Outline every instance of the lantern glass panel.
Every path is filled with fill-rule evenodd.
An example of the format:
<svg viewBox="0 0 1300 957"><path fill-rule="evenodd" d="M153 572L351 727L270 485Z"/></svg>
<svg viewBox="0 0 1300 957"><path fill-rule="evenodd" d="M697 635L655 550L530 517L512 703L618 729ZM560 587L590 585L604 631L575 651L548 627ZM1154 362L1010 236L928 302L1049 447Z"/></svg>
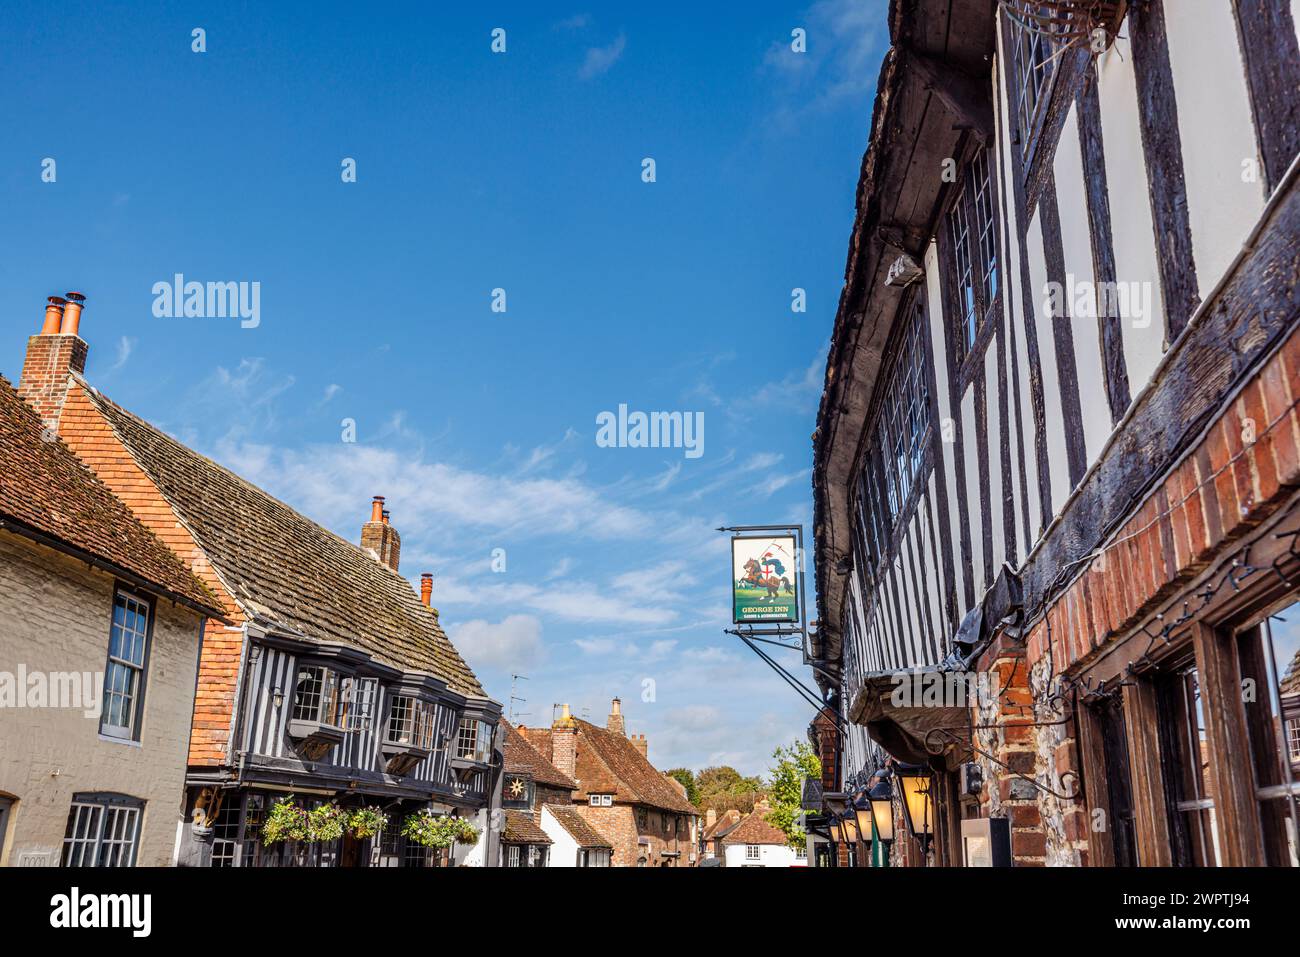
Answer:
<svg viewBox="0 0 1300 957"><path fill-rule="evenodd" d="M901 774L899 778L905 812L907 815L909 827L915 836L920 837L932 835L934 814L930 791L930 778L928 773Z"/></svg>

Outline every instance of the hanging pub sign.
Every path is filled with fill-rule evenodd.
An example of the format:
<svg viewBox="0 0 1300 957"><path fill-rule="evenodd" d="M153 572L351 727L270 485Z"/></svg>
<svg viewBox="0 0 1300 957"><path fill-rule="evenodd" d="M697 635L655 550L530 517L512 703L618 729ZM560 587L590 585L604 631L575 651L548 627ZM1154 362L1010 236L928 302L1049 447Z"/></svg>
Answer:
<svg viewBox="0 0 1300 957"><path fill-rule="evenodd" d="M796 539L794 535L778 534L758 536L733 536L732 541L733 621L738 624L751 623L796 623L800 621L799 583Z"/></svg>

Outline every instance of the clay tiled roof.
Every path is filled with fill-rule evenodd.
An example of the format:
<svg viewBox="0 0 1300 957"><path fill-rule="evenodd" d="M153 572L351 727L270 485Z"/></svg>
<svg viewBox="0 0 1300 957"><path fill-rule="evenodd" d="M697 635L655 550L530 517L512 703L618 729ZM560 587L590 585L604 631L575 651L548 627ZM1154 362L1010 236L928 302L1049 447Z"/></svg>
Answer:
<svg viewBox="0 0 1300 957"><path fill-rule="evenodd" d="M706 827L703 834L703 840L710 841L722 838L736 828L744 818L739 810L730 809L717 819L713 825Z"/></svg>
<svg viewBox="0 0 1300 957"><path fill-rule="evenodd" d="M623 735L612 732L580 719L573 719L578 730L576 776L579 786L578 800L583 800L591 793L612 793L618 801L642 804L659 809L694 815L699 812L660 771L656 770L632 743ZM526 729L520 732L547 760L552 760L551 729Z"/></svg>
<svg viewBox="0 0 1300 957"><path fill-rule="evenodd" d="M723 845L746 844L787 845L789 842L785 834L770 823L756 810L748 815L732 830L722 838Z"/></svg>
<svg viewBox="0 0 1300 957"><path fill-rule="evenodd" d="M525 812L507 811L505 815L505 825L501 839L503 843L549 845L552 841L534 820L531 814Z"/></svg>
<svg viewBox="0 0 1300 957"><path fill-rule="evenodd" d="M585 819L577 808L571 806L553 805L545 805L546 810L553 814L562 827L570 834L581 848L605 848L612 849L613 845L606 839Z"/></svg>
<svg viewBox="0 0 1300 957"><path fill-rule="evenodd" d="M1280 696L1285 697L1300 694L1300 650L1299 648L1284 672L1279 688Z"/></svg>
<svg viewBox="0 0 1300 957"><path fill-rule="evenodd" d="M218 616L218 599L179 561L76 456L60 439L45 440L42 423L35 411L22 400L7 379L0 377L0 521L22 534L35 533L100 560L170 595Z"/></svg>
<svg viewBox="0 0 1300 957"><path fill-rule="evenodd" d="M82 383L91 402L99 409L117 437L163 495L194 538L228 591L250 615L259 615L304 635L309 640L343 643L363 649L379 661L406 670L423 670L445 680L452 689L465 695L483 695L483 689L439 625L436 616L422 604L408 580L354 544L325 529L232 472L187 447L117 405Z"/></svg>
<svg viewBox="0 0 1300 957"><path fill-rule="evenodd" d="M504 749L504 769L507 773L530 774L535 782L571 790L577 790L577 783L559 770L535 748L506 720L502 719L500 723L506 730Z"/></svg>

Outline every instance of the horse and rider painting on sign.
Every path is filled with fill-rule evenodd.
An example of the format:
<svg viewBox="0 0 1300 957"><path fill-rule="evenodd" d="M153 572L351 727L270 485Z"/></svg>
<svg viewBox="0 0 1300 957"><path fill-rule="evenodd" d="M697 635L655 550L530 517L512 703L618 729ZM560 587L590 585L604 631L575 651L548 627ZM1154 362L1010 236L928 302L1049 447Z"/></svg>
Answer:
<svg viewBox="0 0 1300 957"><path fill-rule="evenodd" d="M794 536L738 536L732 538L734 623L766 622L793 623L799 622L797 546Z"/></svg>

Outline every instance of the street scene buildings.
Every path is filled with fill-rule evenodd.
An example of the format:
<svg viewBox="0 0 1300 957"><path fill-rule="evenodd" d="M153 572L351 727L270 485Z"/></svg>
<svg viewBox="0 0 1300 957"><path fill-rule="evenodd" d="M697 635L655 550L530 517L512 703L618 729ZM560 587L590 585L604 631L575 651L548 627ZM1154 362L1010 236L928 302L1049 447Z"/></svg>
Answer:
<svg viewBox="0 0 1300 957"><path fill-rule="evenodd" d="M1300 0L818 0L789 23L708 10L697 33L630 45L624 28L586 13L485 29L465 10L420 11L313 37L268 8L266 30L208 52L206 27L142 73L117 67L104 87L125 103L155 91L167 108L255 130L235 155L183 142L157 171L86 175L85 167L154 148L88 130L62 162L29 130L20 149L40 155L41 179L13 192L32 223L76 221L76 230L33 230L0 280L11 374L0 378L0 867L174 867L176 881L268 879L258 868L784 868L811 882L899 867L1300 867ZM55 106L136 129L75 100L100 84L71 61L50 80ZM200 282L182 270L226 256L266 279ZM113 295L52 294L45 271L94 275ZM233 187L195 162L257 165ZM264 144L307 115L288 156ZM391 56L397 34L425 44L410 60ZM301 382L292 414L276 403Z"/></svg>

